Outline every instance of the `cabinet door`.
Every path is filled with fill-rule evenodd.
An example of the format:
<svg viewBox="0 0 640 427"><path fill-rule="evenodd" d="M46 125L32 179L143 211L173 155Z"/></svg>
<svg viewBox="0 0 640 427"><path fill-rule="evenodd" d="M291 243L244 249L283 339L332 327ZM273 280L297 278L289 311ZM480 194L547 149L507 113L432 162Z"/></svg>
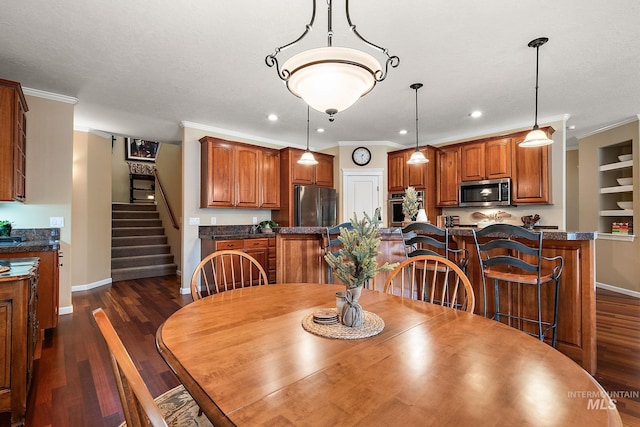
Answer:
<svg viewBox="0 0 640 427"><path fill-rule="evenodd" d="M519 147L516 142L513 152L512 190L512 204L547 204L551 203L550 181L548 174L549 161L550 155L549 150L549 146L535 147Z"/></svg>
<svg viewBox="0 0 640 427"><path fill-rule="evenodd" d="M291 150L291 174L292 184L309 185L313 185L315 182L315 166L305 165L298 164L297 162L301 157L304 152L303 150Z"/></svg>
<svg viewBox="0 0 640 427"><path fill-rule="evenodd" d="M405 184L405 188L410 186L423 191L426 187L426 180L428 165L428 163L410 165L406 163L415 150L411 150L406 152L405 151L404 162L404 166L406 171L405 175L406 179ZM428 160L429 156L427 148L424 148L420 150Z"/></svg>
<svg viewBox="0 0 640 427"><path fill-rule="evenodd" d="M245 208L255 208L259 207L259 182L258 178L259 174L259 165L260 149L241 145L235 147L235 187L236 191L235 206Z"/></svg>
<svg viewBox="0 0 640 427"><path fill-rule="evenodd" d="M333 188L334 183L333 176L333 156L318 153L314 153L316 159L319 163L315 167L315 177L314 181L315 185Z"/></svg>
<svg viewBox="0 0 640 427"><path fill-rule="evenodd" d="M463 144L460 149L460 163L461 181L477 181L486 179L485 170L485 145L484 141L479 143L475 143Z"/></svg>
<svg viewBox="0 0 640 427"><path fill-rule="evenodd" d="M209 138L201 143L201 207L233 207L235 203L234 152L234 146L226 141Z"/></svg>
<svg viewBox="0 0 640 427"><path fill-rule="evenodd" d="M511 164L512 160L511 151L512 151L511 138L503 138L494 140L485 143L485 173L486 179L490 179L507 178L511 177L512 169Z"/></svg>
<svg viewBox="0 0 640 427"><path fill-rule="evenodd" d="M16 96L16 105L15 109L16 113L16 124L14 139L14 175L13 182L14 186L13 191L13 198L17 201L25 201L26 173L26 120L25 109L19 96Z"/></svg>
<svg viewBox="0 0 640 427"><path fill-rule="evenodd" d="M263 208L272 209L276 209L280 208L280 156L278 151L266 151L266 150L261 153L260 189L261 195L260 206Z"/></svg>
<svg viewBox="0 0 640 427"><path fill-rule="evenodd" d="M460 152L459 147L444 147L436 151L436 164L438 172L436 176L436 206L458 206L459 180L459 162Z"/></svg>
<svg viewBox="0 0 640 427"><path fill-rule="evenodd" d="M405 179L404 175L405 169L405 153L401 151L401 152L388 153L388 192L404 192L405 188Z"/></svg>

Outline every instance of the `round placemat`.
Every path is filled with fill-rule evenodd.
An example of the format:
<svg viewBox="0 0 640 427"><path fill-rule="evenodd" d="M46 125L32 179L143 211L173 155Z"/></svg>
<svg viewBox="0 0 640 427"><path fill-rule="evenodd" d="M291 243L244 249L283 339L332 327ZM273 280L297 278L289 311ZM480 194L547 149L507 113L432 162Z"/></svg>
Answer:
<svg viewBox="0 0 640 427"><path fill-rule="evenodd" d="M364 310L364 324L360 327L348 327L341 324L326 325L318 324L313 321L313 313L306 315L302 321L302 326L306 331L319 336L335 339L356 339L365 338L377 335L384 329L385 325L384 321L378 315Z"/></svg>

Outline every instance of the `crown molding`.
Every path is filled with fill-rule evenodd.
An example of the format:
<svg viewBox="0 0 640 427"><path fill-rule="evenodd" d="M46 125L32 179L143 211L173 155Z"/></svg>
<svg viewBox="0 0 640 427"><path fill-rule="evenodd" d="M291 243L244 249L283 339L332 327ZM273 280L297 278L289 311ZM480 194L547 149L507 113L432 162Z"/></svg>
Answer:
<svg viewBox="0 0 640 427"><path fill-rule="evenodd" d="M74 105L78 103L80 99L73 97L54 93L26 87L23 87L23 92L25 95L37 97L70 104Z"/></svg>
<svg viewBox="0 0 640 427"><path fill-rule="evenodd" d="M74 131L89 133L110 140L115 134L83 126L74 126Z"/></svg>
<svg viewBox="0 0 640 427"><path fill-rule="evenodd" d="M390 141L339 141L337 146L342 147L348 147L371 146L379 146L397 148L406 148L406 146Z"/></svg>
<svg viewBox="0 0 640 427"><path fill-rule="evenodd" d="M188 121L181 121L179 124L181 128L187 128L201 130L214 133L220 136L225 136L239 138L247 141L260 142L269 144L280 147L291 147L295 148L306 149L306 145L302 145L297 143L292 143L259 136L217 127L210 126ZM313 147L309 148L313 150Z"/></svg>
<svg viewBox="0 0 640 427"><path fill-rule="evenodd" d="M602 127L590 132L583 134L581 134L576 138L581 139L586 138L617 127L640 120L640 114L626 118L621 121L610 124Z"/></svg>

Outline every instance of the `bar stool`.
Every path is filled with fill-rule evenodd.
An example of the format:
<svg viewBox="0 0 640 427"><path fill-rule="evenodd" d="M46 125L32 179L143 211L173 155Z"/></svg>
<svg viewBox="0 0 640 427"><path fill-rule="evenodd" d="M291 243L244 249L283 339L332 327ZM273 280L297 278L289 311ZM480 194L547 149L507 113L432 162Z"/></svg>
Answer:
<svg viewBox="0 0 640 427"><path fill-rule="evenodd" d="M469 253L466 248L456 249L451 248L450 243L450 237L447 228L440 228L428 223L413 222L402 228L402 236L405 247L405 253L408 258L423 255L431 255L444 257L452 261L466 273L469 257Z"/></svg>
<svg viewBox="0 0 640 427"><path fill-rule="evenodd" d="M494 289L495 312L492 318L500 322L501 316L507 317L510 326L513 320L537 325L537 333L522 330L544 342L545 334L552 330L552 346L556 347L558 304L560 283L559 279L565 262L561 256L551 257L542 257L542 233L531 231L519 226L508 224L494 224L474 232L474 238L480 263L482 275L484 300L484 315L487 316L486 288L486 279L494 279ZM517 283L523 285L535 286L537 318L533 319L522 315L523 307L522 301L520 302L517 315L512 313L510 300L507 311L502 311L500 305L499 281L507 282L508 295L511 294L511 283ZM547 283L554 283L553 319L542 320L542 285ZM480 243L478 239L491 238L485 243Z"/></svg>
<svg viewBox="0 0 640 427"><path fill-rule="evenodd" d="M326 229L325 234L327 243L323 248L324 254L330 253L337 256L342 243L338 238L339 233L341 228L344 228L348 230L353 230L353 225L349 222L345 222L332 227ZM332 269L327 263L327 283L332 285Z"/></svg>

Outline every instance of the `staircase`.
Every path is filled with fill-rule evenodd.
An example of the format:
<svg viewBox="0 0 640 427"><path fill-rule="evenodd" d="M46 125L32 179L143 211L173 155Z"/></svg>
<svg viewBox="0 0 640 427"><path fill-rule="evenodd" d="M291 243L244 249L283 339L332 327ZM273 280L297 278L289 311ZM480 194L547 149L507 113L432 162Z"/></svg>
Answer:
<svg viewBox="0 0 640 427"><path fill-rule="evenodd" d="M137 204L115 203L112 206L112 251L111 276L113 281L127 280L176 274L177 267L174 263L159 215L155 204Z"/></svg>

